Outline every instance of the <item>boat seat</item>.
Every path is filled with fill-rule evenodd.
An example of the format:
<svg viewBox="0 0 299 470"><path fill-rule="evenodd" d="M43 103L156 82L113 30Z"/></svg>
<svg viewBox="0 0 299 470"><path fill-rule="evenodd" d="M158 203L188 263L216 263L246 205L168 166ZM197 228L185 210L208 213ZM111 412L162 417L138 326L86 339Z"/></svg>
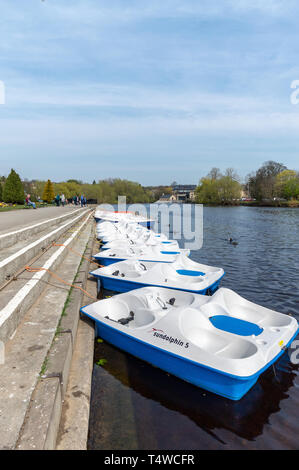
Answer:
<svg viewBox="0 0 299 470"><path fill-rule="evenodd" d="M139 327L145 326L150 324L155 320L155 316L150 310L146 309L137 309L134 316L134 323L131 324L132 328L134 324L134 326Z"/></svg>
<svg viewBox="0 0 299 470"><path fill-rule="evenodd" d="M203 350L210 354L216 355L224 358L237 359L247 358L255 354L257 350L256 346L243 337L239 336L233 336L229 337L226 333L223 333L216 327L212 323L204 314L196 309L188 308L183 313L180 320L181 322L182 332L188 340Z"/></svg>
<svg viewBox="0 0 299 470"><path fill-rule="evenodd" d="M260 327L254 323L239 319L240 318L233 317L226 315L217 315L209 318L209 319L213 326L220 330L235 334L241 336L253 336L251 335L259 336L263 332L263 328Z"/></svg>

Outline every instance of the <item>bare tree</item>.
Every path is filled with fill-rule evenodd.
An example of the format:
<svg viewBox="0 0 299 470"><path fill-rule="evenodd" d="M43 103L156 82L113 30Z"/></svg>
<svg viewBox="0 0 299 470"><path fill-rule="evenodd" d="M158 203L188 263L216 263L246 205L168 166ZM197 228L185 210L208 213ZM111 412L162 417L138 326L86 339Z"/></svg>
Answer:
<svg viewBox="0 0 299 470"><path fill-rule="evenodd" d="M209 176L207 177L213 180L216 180L220 178L222 176L221 172L219 168L213 167L207 176Z"/></svg>

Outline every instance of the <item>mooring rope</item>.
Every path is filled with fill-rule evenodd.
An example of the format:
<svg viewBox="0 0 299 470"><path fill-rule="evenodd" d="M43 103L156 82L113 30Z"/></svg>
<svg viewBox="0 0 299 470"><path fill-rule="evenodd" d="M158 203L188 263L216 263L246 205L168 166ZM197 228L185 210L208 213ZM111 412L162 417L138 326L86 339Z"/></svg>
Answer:
<svg viewBox="0 0 299 470"><path fill-rule="evenodd" d="M68 282L64 280L59 276L55 273L46 268L42 267L37 267L25 266L25 270L28 272L34 273L42 271L46 271L47 272L52 276L61 282L73 288L81 290L83 293L92 299L98 301L98 299L90 294L85 290L79 286L77 286Z"/></svg>

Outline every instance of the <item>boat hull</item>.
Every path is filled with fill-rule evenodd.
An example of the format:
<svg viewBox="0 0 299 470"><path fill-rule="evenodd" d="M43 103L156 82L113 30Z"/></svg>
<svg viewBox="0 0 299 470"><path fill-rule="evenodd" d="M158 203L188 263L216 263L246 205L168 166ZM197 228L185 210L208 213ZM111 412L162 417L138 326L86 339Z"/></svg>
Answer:
<svg viewBox="0 0 299 470"><path fill-rule="evenodd" d="M95 276L92 272L90 274L100 279L100 283L101 287L107 290L122 293L128 292L132 290L150 286L154 286L151 284L144 284L140 282L129 281L117 278L114 279L110 277L102 276ZM211 285L202 290L190 290L182 288L175 288L167 285L167 288L175 290L179 290L203 295L212 294L218 289L221 281L221 279L219 279ZM156 287L164 287L166 286L153 285Z"/></svg>
<svg viewBox="0 0 299 470"><path fill-rule="evenodd" d="M108 266L115 263L120 262L125 260L126 259L116 258L106 258L102 257L104 258L95 258L98 263L103 266Z"/></svg>
<svg viewBox="0 0 299 470"><path fill-rule="evenodd" d="M220 372L201 365L187 359L151 345L119 331L99 321L96 321L96 334L106 341L130 354L179 378L196 386L231 400L240 400L253 386L259 378L259 373L247 378L233 376L228 374L224 374Z"/></svg>
<svg viewBox="0 0 299 470"><path fill-rule="evenodd" d="M118 262L125 261L129 258L114 258L100 257L96 257L95 259L100 265L105 266L109 266L109 265L117 263ZM147 259L145 260L141 259L137 259L141 262L149 262L158 263L156 262L163 263L168 263L168 261L152 260Z"/></svg>
<svg viewBox="0 0 299 470"><path fill-rule="evenodd" d="M138 224L148 229L151 229L154 223L154 221L145 221L143 222L138 222Z"/></svg>

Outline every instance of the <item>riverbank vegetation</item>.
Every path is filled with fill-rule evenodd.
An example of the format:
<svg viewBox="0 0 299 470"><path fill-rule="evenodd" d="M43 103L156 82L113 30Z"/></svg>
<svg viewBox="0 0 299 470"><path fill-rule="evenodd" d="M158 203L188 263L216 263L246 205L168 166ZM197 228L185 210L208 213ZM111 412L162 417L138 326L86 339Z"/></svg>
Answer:
<svg viewBox="0 0 299 470"><path fill-rule="evenodd" d="M228 205L238 204L241 198L242 190L242 186L236 174L233 169L227 169L223 175L218 168L213 168L207 176L201 179L199 184L196 189L196 202L201 204Z"/></svg>
<svg viewBox="0 0 299 470"><path fill-rule="evenodd" d="M222 173L219 168L213 168L206 176L201 178L195 192L195 202L203 204L220 205L262 205L288 207L299 207L299 172L293 169L288 169L285 165L272 161L267 161L257 171L248 175L243 182L234 169L229 168ZM38 204L51 204L57 194L64 194L65 198L70 201L76 196L84 195L90 203L99 204L103 203L114 204L118 203L118 196L126 196L127 204L138 203L152 203L157 201L162 194L172 194L172 185L144 187L138 183L118 178L102 180L85 183L79 180L72 179L62 182L56 182L37 180L21 180L20 176L12 169L8 177L0 176L0 203L2 203L2 210L9 205L21 208L25 203L26 194L30 194L30 200Z"/></svg>
<svg viewBox="0 0 299 470"><path fill-rule="evenodd" d="M207 176L201 179L196 190L196 202L204 204L221 205L233 205L237 204L250 205L262 205L286 207L299 207L299 172L297 171L288 169L285 165L272 161L267 161L257 171L252 173L246 177L244 185L233 169L227 169L223 175L218 168L213 168Z"/></svg>
<svg viewBox="0 0 299 470"><path fill-rule="evenodd" d="M256 199L257 203L262 204L267 204L272 203L273 205L295 207L299 207L299 172L295 170L290 170L283 164L272 161L267 161L255 172L247 177L246 189L252 198Z"/></svg>
<svg viewBox="0 0 299 470"><path fill-rule="evenodd" d="M21 181L19 176L13 169L7 178L0 176L0 201L12 205L16 204L21 205L25 202L26 195L30 194L31 201L35 202L44 201L51 204L57 194L64 194L66 199L71 200L76 196L84 195L87 200L96 203L103 203L116 204L118 201L118 196L126 196L127 204L138 203L150 203L156 200L153 192L138 183L126 180L118 179L113 179L101 180L97 182L94 180L92 184L83 182L75 179L70 179L65 182L57 182L37 180L30 181L26 180Z"/></svg>

